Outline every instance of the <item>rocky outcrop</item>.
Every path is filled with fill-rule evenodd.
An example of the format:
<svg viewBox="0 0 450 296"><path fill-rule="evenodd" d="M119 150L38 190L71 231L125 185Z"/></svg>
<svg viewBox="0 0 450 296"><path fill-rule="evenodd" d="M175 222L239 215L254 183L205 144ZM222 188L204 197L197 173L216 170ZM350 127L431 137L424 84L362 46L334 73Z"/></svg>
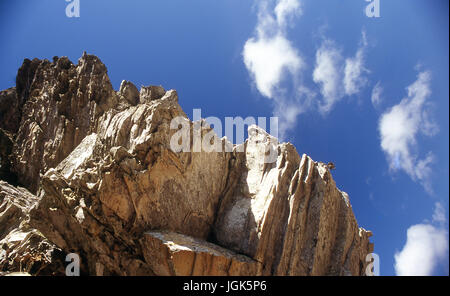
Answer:
<svg viewBox="0 0 450 296"><path fill-rule="evenodd" d="M0 92L0 129L10 133L15 133L19 129L20 119L20 112L22 105L17 98L16 87L11 88Z"/></svg>
<svg viewBox="0 0 450 296"><path fill-rule="evenodd" d="M39 198L33 195L23 188L18 187L14 187L3 181L0 181L0 271L13 271L44 275L62 275L64 268L64 259L63 252L57 247L49 241L36 229L29 225L29 212L31 208L39 202Z"/></svg>
<svg viewBox="0 0 450 296"><path fill-rule="evenodd" d="M263 162L265 149L261 149L261 143L269 143L270 136L260 129L259 136L250 137L245 143L245 153L237 154L240 164L237 169L240 174L222 200L215 225L214 232L219 243L263 263L263 275L359 275L364 273L365 257L373 249L368 239L371 234L358 226L350 205L348 195L338 189L326 164L315 162L305 154L300 158L293 145L284 143L277 146L278 154L277 161L269 165Z"/></svg>
<svg viewBox="0 0 450 296"><path fill-rule="evenodd" d="M113 89L108 77L106 68L97 57L84 54L80 59L78 65L74 65L65 57L59 58L55 57L52 63L46 60L25 60L18 72L16 92L18 103L10 105L14 109L17 104L17 109L20 114L20 125L17 130L15 124L9 131L16 132L14 144L12 162L12 171L17 175L19 183L25 185L33 193L37 192L41 175L45 173L48 169L56 166L79 144L84 137L96 130L97 118L106 111L117 106L119 100ZM13 118L17 117L15 111L10 111L5 114Z"/></svg>
<svg viewBox="0 0 450 296"><path fill-rule="evenodd" d="M16 184L17 178L11 171L10 154L12 153L13 141L13 135L8 132L0 128L0 180L4 180L12 184Z"/></svg>
<svg viewBox="0 0 450 296"><path fill-rule="evenodd" d="M171 149L171 137L179 131L172 124L175 117L178 124L188 126L187 139L193 144L194 127L202 125L201 136L217 137L205 122L191 122L179 105L176 91L156 86L142 87L140 91L130 82L124 80L116 93L111 86L105 67L97 57L83 54L76 66L63 56L52 61L26 60L19 71L16 88L0 93L1 102L6 99L17 102L3 108L0 103L0 118L20 118L8 125L0 123L9 146L1 155L5 176L17 175L17 183L28 190L1 182L4 203L9 210L0 210L0 238L8 247L8 252L0 253L0 271L25 271L34 274L63 274L62 255L74 252L81 256L81 272L93 275L364 275L365 257L374 247L369 241L371 233L358 227L347 194L338 189L327 166L304 155L300 156L292 144L279 142L257 126L249 127L249 138L241 145L232 145L226 138L218 139L220 150L196 152L175 151ZM25 255L34 252L38 254L55 254L43 258L38 268L19 269L16 265L4 263L34 257ZM273 161L267 163L268 151L273 155ZM25 239L31 232L35 240Z"/></svg>
<svg viewBox="0 0 450 296"><path fill-rule="evenodd" d="M245 256L237 254L231 251L214 244L205 241L181 234L172 232L145 232L141 240L144 257L154 272L159 275L196 276L194 275L219 276L239 276L260 275L262 264Z"/></svg>

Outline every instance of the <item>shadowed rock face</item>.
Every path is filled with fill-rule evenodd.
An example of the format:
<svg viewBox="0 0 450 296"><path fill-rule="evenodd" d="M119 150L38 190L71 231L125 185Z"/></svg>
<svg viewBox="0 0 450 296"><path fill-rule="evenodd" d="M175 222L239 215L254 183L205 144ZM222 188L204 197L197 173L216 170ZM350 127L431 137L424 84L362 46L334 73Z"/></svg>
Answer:
<svg viewBox="0 0 450 296"><path fill-rule="evenodd" d="M16 135L12 151L13 155L11 162L12 171L18 176L18 182L28 188L31 192L36 193L39 187L40 175L44 174L48 169L56 166L80 143L83 138L95 130L98 117L106 111L117 106L118 98L112 87L108 77L106 68L96 56L83 55L76 66L65 57L59 58L55 57L52 63L46 60L25 60L18 72L16 91L16 103L9 104L10 108L5 110L1 117L2 126ZM7 96L0 94L0 101L11 100L12 95ZM8 118L15 119L7 127L5 122L10 122Z"/></svg>
<svg viewBox="0 0 450 296"><path fill-rule="evenodd" d="M130 82L124 81L117 92L111 87L106 68L96 56L83 54L76 66L66 58L54 58L53 62L37 60L25 60L18 73L16 88L0 92L0 125L9 148L2 149L3 175L16 175L18 183L27 189L15 187L5 182L0 182L0 243L7 245L8 252L0 252L0 271L19 271L16 265L4 263L13 258L28 257L28 272L35 274L64 274L60 258L64 254L74 252L80 255L82 273L95 275L364 275L366 265L365 258L374 249L369 240L371 233L358 227L347 194L338 189L326 164L315 162L306 155L300 156L290 143L281 143L259 128L252 126L249 138L241 145L233 145L224 138L220 140L221 147L232 146L232 152L175 152L170 149L170 139L177 130L169 128L173 118L179 117L191 127L191 142L193 124L179 106L176 90L165 91L161 86L142 87L140 91ZM275 153L276 162L265 164L266 150L269 146ZM35 256L28 256L29 252L53 254L40 261ZM17 240L32 233L36 239ZM209 128L204 128L202 134L211 132Z"/></svg>
<svg viewBox="0 0 450 296"><path fill-rule="evenodd" d="M12 186L3 181L0 181L0 272L12 271L29 273L43 275L63 275L64 267L64 254L56 245L49 241L36 229L30 226L29 210L39 202L39 198L33 195L23 188Z"/></svg>

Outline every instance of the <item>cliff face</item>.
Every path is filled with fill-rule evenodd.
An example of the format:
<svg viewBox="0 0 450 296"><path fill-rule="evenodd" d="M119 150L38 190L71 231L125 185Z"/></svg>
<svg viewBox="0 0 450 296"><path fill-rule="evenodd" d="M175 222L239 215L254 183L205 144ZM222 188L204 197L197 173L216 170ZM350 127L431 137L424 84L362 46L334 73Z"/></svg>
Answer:
<svg viewBox="0 0 450 296"><path fill-rule="evenodd" d="M25 60L18 72L16 87L0 92L1 178L8 182L0 182L0 272L24 270L33 274L64 274L64 254L74 252L80 255L82 273L95 275L364 275L366 265L365 258L374 249L369 240L371 233L358 227L347 194L338 189L327 166L304 155L300 156L292 144L281 143L256 126L250 127L248 139L242 144L234 146L224 138L219 140L222 147L233 147L230 152L173 152L169 142L177 130L169 128L173 118L178 117L192 129L194 125L180 108L176 91L153 86L139 90L131 83L124 80L118 92L113 90L105 67L97 57L83 54L76 66L63 56L52 61ZM264 161L268 148L275 152L276 160L270 164ZM206 126L201 132L204 136L212 131Z"/></svg>

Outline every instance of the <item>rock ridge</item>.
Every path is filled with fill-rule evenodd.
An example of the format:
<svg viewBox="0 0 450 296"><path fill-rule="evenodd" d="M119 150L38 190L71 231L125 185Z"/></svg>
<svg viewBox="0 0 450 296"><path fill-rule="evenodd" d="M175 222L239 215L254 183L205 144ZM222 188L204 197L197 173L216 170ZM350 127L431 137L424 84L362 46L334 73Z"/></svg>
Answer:
<svg viewBox="0 0 450 296"><path fill-rule="evenodd" d="M281 143L257 126L249 126L249 138L242 144L234 145L225 138L219 139L219 145L232 148L230 152L174 152L170 145L172 136L178 131L170 127L172 120L177 117L190 128L191 143L195 123L190 120L179 105L177 92L158 86L146 86L139 89L125 79L116 92L111 85L106 67L98 57L84 53L75 66L67 57L54 57L52 61L35 59L25 60L18 72L15 87L0 92L0 158L0 232L0 272L28 272L34 275L64 274L64 255L75 252L81 257L81 274L92 275L365 275L366 255L374 250L369 240L371 233L358 226L347 194L338 189L327 164L314 161L305 154L300 155L291 143ZM269 164L265 161L268 149L275 151L275 161ZM212 131L206 126L200 131L203 136Z"/></svg>

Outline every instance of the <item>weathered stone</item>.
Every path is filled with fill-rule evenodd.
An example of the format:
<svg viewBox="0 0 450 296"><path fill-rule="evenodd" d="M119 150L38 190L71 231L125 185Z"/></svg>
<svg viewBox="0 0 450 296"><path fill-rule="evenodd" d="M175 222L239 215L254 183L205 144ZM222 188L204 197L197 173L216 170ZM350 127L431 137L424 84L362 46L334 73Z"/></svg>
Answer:
<svg viewBox="0 0 450 296"><path fill-rule="evenodd" d="M64 271L64 259L63 252L52 243L47 240L40 232L29 225L29 212L31 208L39 202L39 198L33 195L23 188L12 186L0 180L0 272L4 272L8 273L16 271L31 273L35 275L62 275Z"/></svg>
<svg viewBox="0 0 450 296"><path fill-rule="evenodd" d="M95 130L98 117L104 112L112 108L118 104L118 99L112 87L108 77L106 68L97 57L89 55L84 55L75 66L65 56L54 60L53 64L46 60L25 60L18 72L17 81L17 94L20 107L20 127L17 132L13 149L12 169L18 176L18 182L35 194L39 185L40 175L44 174L49 168L56 167L81 141L84 137Z"/></svg>
<svg viewBox="0 0 450 296"><path fill-rule="evenodd" d="M38 202L38 198L30 193L26 190L22 188L12 186L7 183L3 181L0 181L0 240L2 239L9 233L19 226L22 222L26 220L28 211L30 210L32 206Z"/></svg>
<svg viewBox="0 0 450 296"><path fill-rule="evenodd" d="M176 91L156 86L144 87L139 92L131 82L123 81L118 93L112 89L105 67L97 57L84 54L76 66L66 58L54 58L53 62L26 59L18 74L16 95L11 90L10 99L17 96L19 120L17 132L13 124L8 127L14 134L8 133L9 152L3 152L20 182L37 195L1 182L10 197L0 209L0 237L8 251L0 251L0 266L9 272L21 270L7 262L33 258L41 254L47 270L57 271L57 260L44 255L46 251L63 254L74 252L81 256L81 269L84 274L105 275L364 275L365 256L374 249L369 240L371 233L358 226L346 194L337 188L327 165L315 162L306 155L300 157L292 143L282 143L256 126L249 127L249 137L243 144L233 145L224 138L217 141L222 148L231 147L231 152L184 152L171 150L171 138L178 131L171 128L172 119L177 118L190 127L189 141L193 142L193 127L203 122L192 123L179 105ZM201 129L201 136L215 134L209 126ZM18 200L29 200L25 207L16 206ZM16 110L0 109L3 114L15 114ZM27 268L33 274L39 274L32 268ZM25 217L16 221L12 216Z"/></svg>
<svg viewBox="0 0 450 296"><path fill-rule="evenodd" d="M30 273L22 272L0 272L0 276L31 276L31 274Z"/></svg>
<svg viewBox="0 0 450 296"><path fill-rule="evenodd" d="M183 276L198 275L207 276L212 275L216 276L218 275L227 276L258 275L261 269L261 264L250 258L233 252L211 243L188 236L172 232L145 232L141 242L145 259L150 265L152 270L159 275L172 275Z"/></svg>
<svg viewBox="0 0 450 296"><path fill-rule="evenodd" d="M12 148L14 143L12 135L6 131L0 128L0 179L8 182L12 184L16 184L17 178L15 174L11 172L11 162L10 157L12 152Z"/></svg>
<svg viewBox="0 0 450 296"><path fill-rule="evenodd" d="M140 102L143 103L155 100L157 100L163 97L165 93L166 92L162 86L149 86L147 87L142 87L140 91Z"/></svg>
<svg viewBox="0 0 450 296"><path fill-rule="evenodd" d="M250 138L243 144L245 153L237 153L239 166L235 168L238 172L239 178L233 183L221 202L214 230L215 237L218 243L240 253L245 254L264 264L263 275L326 275L363 274L366 256L371 247L368 240L370 234L358 227L349 203L347 194L338 190L327 166L313 161L305 154L300 158L294 147L288 143L278 144L278 157L273 164L264 163L264 158L267 154L261 136L266 133L260 129L254 136L249 132ZM273 141L266 141L267 145L273 145Z"/></svg>
<svg viewBox="0 0 450 296"><path fill-rule="evenodd" d="M6 90L0 92L0 128L12 134L16 133L19 128L21 115L21 105L18 99L15 86Z"/></svg>
<svg viewBox="0 0 450 296"><path fill-rule="evenodd" d="M135 85L128 81L123 80L120 86L119 93L119 95L129 103L134 106L138 104L139 102L140 95L138 90Z"/></svg>

